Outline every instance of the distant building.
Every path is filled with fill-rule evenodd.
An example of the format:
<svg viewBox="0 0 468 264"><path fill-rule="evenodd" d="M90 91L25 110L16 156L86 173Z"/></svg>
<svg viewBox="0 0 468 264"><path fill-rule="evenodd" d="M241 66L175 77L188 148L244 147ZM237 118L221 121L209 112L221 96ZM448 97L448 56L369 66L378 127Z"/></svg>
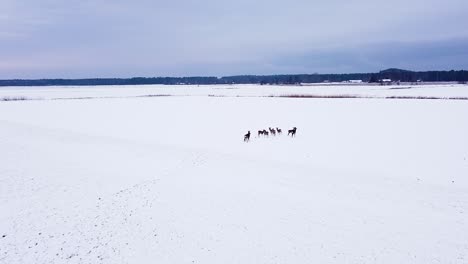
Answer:
<svg viewBox="0 0 468 264"><path fill-rule="evenodd" d="M349 80L346 82L353 83L363 83L363 81L361 80Z"/></svg>
<svg viewBox="0 0 468 264"><path fill-rule="evenodd" d="M392 84L393 83L391 79L382 79L378 81L382 84Z"/></svg>

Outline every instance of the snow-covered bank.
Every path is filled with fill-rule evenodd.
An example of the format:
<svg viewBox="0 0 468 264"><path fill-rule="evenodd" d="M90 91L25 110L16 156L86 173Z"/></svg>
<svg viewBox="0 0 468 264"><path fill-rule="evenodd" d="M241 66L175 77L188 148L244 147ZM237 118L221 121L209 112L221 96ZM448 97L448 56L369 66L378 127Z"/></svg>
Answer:
<svg viewBox="0 0 468 264"><path fill-rule="evenodd" d="M229 98L200 96L9 102L0 105L0 263L358 263L467 263L468 246L468 126L464 120L468 105L467 101L369 100L363 99ZM41 93L41 97L87 96L83 90L56 90ZM276 126L283 128L283 135L266 138L256 136L256 130ZM297 138L286 137L284 131L294 126L298 127ZM241 138L248 129L253 133L250 143L244 143ZM102 96L114 90L93 90L88 95ZM116 90L114 94L145 93L149 91ZM264 95L275 94L279 88L256 91ZM463 86L459 86L456 95L464 94ZM36 96L34 90L29 93L14 95ZM251 92L240 87L239 94ZM230 94L234 89L218 89Z"/></svg>

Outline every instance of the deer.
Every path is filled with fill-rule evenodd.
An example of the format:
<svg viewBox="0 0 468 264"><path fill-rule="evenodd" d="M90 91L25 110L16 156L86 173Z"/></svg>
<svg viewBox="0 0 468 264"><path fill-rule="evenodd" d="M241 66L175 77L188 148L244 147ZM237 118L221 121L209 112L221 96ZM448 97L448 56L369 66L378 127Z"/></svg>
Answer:
<svg viewBox="0 0 468 264"><path fill-rule="evenodd" d="M271 133L274 137L276 134L276 133L275 129L273 129L269 127L270 134Z"/></svg>
<svg viewBox="0 0 468 264"><path fill-rule="evenodd" d="M250 131L248 131L248 133L244 135L244 142L248 142L250 139Z"/></svg>
<svg viewBox="0 0 468 264"><path fill-rule="evenodd" d="M277 127L276 128L277 134L279 134L279 136L282 132L282 130Z"/></svg>
<svg viewBox="0 0 468 264"><path fill-rule="evenodd" d="M264 131L262 130L258 130L258 137L261 137L259 136L264 134Z"/></svg>
<svg viewBox="0 0 468 264"><path fill-rule="evenodd" d="M297 128L296 127L292 128L294 129L288 130L288 135L292 134L290 135L293 137L294 137L296 133Z"/></svg>

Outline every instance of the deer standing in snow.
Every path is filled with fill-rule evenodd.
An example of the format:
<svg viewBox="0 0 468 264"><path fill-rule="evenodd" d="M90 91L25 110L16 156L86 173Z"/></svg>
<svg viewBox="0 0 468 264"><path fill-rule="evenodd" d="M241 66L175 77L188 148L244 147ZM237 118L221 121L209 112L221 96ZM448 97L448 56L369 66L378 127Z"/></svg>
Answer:
<svg viewBox="0 0 468 264"><path fill-rule="evenodd" d="M296 127L292 128L294 129L288 130L288 135L292 134L290 135L293 137L294 137L296 133L297 128Z"/></svg>
<svg viewBox="0 0 468 264"><path fill-rule="evenodd" d="M244 135L244 142L248 142L250 139L250 131L248 131L248 133Z"/></svg>

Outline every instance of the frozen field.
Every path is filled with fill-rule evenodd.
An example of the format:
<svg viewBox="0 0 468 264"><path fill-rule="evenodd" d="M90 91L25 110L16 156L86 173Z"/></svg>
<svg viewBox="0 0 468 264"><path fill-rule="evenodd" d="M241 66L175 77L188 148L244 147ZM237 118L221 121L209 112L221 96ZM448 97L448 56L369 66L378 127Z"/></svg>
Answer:
<svg viewBox="0 0 468 264"><path fill-rule="evenodd" d="M197 96L234 97L258 97L281 96L300 95L311 96L338 96L343 95L347 96L381 98L392 96L405 97L403 96L414 97L420 96L441 98L460 97L468 99L468 85L455 84L433 85L414 85L406 84L389 86L371 85L344 85L330 84L325 86L317 85L290 86L250 85L203 85L199 86L177 85L170 86L158 85L124 86L73 86L27 87L0 87L0 100L5 99L23 97L24 99L45 100L65 99L124 98L151 96L159 96L163 95L193 97Z"/></svg>
<svg viewBox="0 0 468 264"><path fill-rule="evenodd" d="M391 96L468 97L468 85L418 86L408 89L390 89L403 87L373 86L294 87L245 85L237 86L38 87L0 88L0 99L23 97L36 100L0 102L0 263L214 263L422 263L468 263L468 100L342 99L264 97L295 94L308 95L355 95L380 98ZM257 130L278 127L283 128L283 135L266 138L257 136ZM298 128L296 138L288 137L285 132L294 126ZM242 139L248 129L252 132L251 142L245 144ZM66 100L62 98L82 98L82 100Z"/></svg>

